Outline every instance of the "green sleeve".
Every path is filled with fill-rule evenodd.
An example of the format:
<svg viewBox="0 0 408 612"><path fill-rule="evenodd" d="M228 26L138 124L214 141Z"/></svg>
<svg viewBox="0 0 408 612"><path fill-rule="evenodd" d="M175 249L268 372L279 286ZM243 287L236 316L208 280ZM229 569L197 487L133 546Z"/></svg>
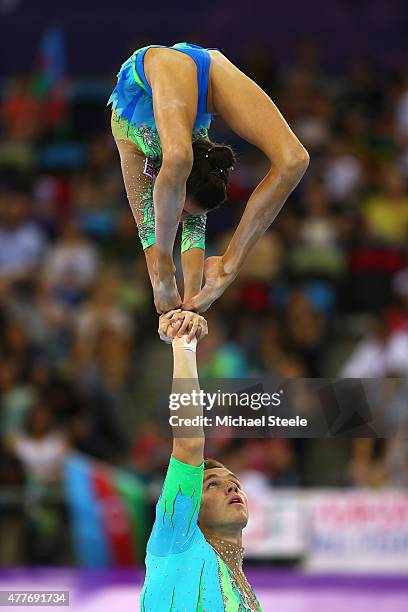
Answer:
<svg viewBox="0 0 408 612"><path fill-rule="evenodd" d="M190 215L183 223L181 246L182 253L192 248L198 248L205 250L206 213L199 215ZM155 243L155 225L153 195L153 186L151 183L141 197L141 202L143 219L142 223L139 223L138 230L140 240L144 250Z"/></svg>
<svg viewBox="0 0 408 612"><path fill-rule="evenodd" d="M205 251L205 240L206 218L206 213L201 215L190 215L183 223L181 250L182 253L192 248L199 248Z"/></svg>
<svg viewBox="0 0 408 612"><path fill-rule="evenodd" d="M197 522L201 502L204 467L204 462L199 466L193 466L182 462L171 456L170 462L160 498L156 506L156 517L147 548L150 553L160 556L181 552L189 548L197 536L198 527Z"/></svg>

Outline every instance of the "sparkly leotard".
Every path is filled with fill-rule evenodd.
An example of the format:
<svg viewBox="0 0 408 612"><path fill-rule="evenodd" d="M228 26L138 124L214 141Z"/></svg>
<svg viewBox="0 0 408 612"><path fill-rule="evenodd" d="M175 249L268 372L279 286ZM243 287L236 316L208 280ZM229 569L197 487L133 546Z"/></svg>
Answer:
<svg viewBox="0 0 408 612"><path fill-rule="evenodd" d="M141 612L263 612L260 605L242 570L243 549L213 537L207 541L197 523L201 500L204 465L197 467L180 462L172 456L170 462L161 496L156 506L156 519L147 545L146 564L146 577L141 596Z"/></svg>
<svg viewBox="0 0 408 612"><path fill-rule="evenodd" d="M160 168L162 161L162 150L153 112L152 91L145 75L143 61L146 51L153 47L164 47L160 45L149 45L138 50L123 64L118 74L118 82L109 99L108 104L112 104L112 131L119 150L126 189L129 201L138 226L139 236L144 250L155 243L155 232L153 194L154 179ZM189 55L194 60L197 70L198 92L197 114L192 135L192 141L202 138L208 139L208 131L212 117L207 111L206 107L210 61L210 56L207 49L188 43L178 43L171 47L165 47ZM206 214L190 215L183 225L181 249L183 253L191 248L205 248ZM146 156L144 176L140 178L140 173L131 169L136 166L131 162L135 143L138 150ZM129 148L129 142L134 146Z"/></svg>

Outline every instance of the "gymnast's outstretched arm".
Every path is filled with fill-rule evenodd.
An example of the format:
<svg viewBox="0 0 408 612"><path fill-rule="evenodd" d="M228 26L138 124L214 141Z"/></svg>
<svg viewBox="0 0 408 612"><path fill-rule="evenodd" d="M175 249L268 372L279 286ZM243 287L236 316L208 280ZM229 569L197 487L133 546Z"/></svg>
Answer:
<svg viewBox="0 0 408 612"><path fill-rule="evenodd" d="M173 373L172 396L175 399L183 394L188 394L193 400L187 405L179 405L178 409L170 412L171 416L177 417L177 421L180 425L173 426L173 446L172 455L178 460L191 465L200 466L203 460L204 444L205 440L203 427L199 425L186 427L182 425L184 419L188 418L201 417L203 413L202 403L198 400L199 385L196 358L197 337L204 337L204 333L195 333L201 323L206 328L205 319L194 313L189 313L191 317L185 335L175 337L172 342L173 352ZM181 312L177 310L175 314L170 313L161 317L160 325L162 330L166 330L171 320L178 321L174 316ZM181 333L179 324L175 328ZM185 313L181 313L182 322ZM190 329L190 336L187 335Z"/></svg>
<svg viewBox="0 0 408 612"><path fill-rule="evenodd" d="M185 432L180 428L173 426L174 436L172 453L161 494L156 506L155 520L147 547L147 553L160 557L171 556L186 552L196 541L199 529L197 521L201 504L203 480L203 463L204 433L202 427L197 427ZM196 340L188 344L187 336L178 337L173 341L174 373L172 393L191 393L199 390L195 350ZM188 406L182 406L177 410L170 410L168 414L175 418L193 418L202 416L202 404L192 404ZM167 327L172 327L171 320L180 310L160 318L160 329L167 331ZM191 313L195 322L202 318ZM145 593L146 599L152 599L152 594ZM160 595L155 594L155 601L160 602ZM174 406L172 395L170 406Z"/></svg>
<svg viewBox="0 0 408 612"><path fill-rule="evenodd" d="M206 284L198 295L182 304L184 309L203 312L220 296L236 277L246 257L254 245L275 219L287 198L299 182L307 168L309 160L308 154L268 95L255 83L228 60L222 53L213 51L211 62L212 103L216 113L220 115L235 133L262 151L270 161L270 170L256 188L249 199L239 224L223 256L210 258L205 262L204 271Z"/></svg>
<svg viewBox="0 0 408 612"><path fill-rule="evenodd" d="M159 59L153 55L146 54L144 66L146 76L152 89L154 114L162 149L162 165L154 186L154 196L156 220L156 262L157 282L154 286L155 302L159 312L166 312L181 305L181 301L175 288L174 274L173 247L177 229L186 198L186 182L191 171L193 163L192 135L197 109L198 92L196 67L193 60L178 53L163 50Z"/></svg>

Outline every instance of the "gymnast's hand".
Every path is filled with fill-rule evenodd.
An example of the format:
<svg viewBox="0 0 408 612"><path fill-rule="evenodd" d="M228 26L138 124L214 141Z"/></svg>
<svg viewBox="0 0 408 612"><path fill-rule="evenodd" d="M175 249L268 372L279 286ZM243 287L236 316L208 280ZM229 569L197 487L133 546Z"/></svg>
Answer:
<svg viewBox="0 0 408 612"><path fill-rule="evenodd" d="M199 341L205 337L208 333L208 328L207 321L200 315L194 312L184 311L180 309L176 309L160 316L158 332L161 340L170 344L176 336L181 337L186 334L189 342L195 337Z"/></svg>
<svg viewBox="0 0 408 612"><path fill-rule="evenodd" d="M232 283L236 276L236 273L226 273L222 257L218 256L214 256L206 259L204 266L205 285L198 294L186 302L182 304L182 308L190 311L205 312L211 305L215 301L222 295L228 286Z"/></svg>

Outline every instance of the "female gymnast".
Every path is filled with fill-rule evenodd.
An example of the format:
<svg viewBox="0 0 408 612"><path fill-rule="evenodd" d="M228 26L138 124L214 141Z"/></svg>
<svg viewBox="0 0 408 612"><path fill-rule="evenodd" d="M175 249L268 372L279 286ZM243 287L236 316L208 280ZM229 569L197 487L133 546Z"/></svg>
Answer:
<svg viewBox="0 0 408 612"><path fill-rule="evenodd" d="M236 277L249 251L274 220L289 195L299 182L308 165L308 154L267 94L216 49L207 49L188 43L178 43L172 47L149 45L138 50L121 66L117 84L108 102L112 107L112 130L119 151L125 187L145 253L157 311L163 313L179 308L203 312L220 296ZM249 198L242 217L224 254L204 260L204 240L206 213L225 200L228 174L235 162L232 150L228 147L212 143L208 138L208 130L213 115L219 115L235 133L261 150L270 161L270 169ZM176 284L172 251L179 222L183 222L182 247L182 264L184 279L184 295L181 301ZM206 281L202 288L203 273Z"/></svg>

